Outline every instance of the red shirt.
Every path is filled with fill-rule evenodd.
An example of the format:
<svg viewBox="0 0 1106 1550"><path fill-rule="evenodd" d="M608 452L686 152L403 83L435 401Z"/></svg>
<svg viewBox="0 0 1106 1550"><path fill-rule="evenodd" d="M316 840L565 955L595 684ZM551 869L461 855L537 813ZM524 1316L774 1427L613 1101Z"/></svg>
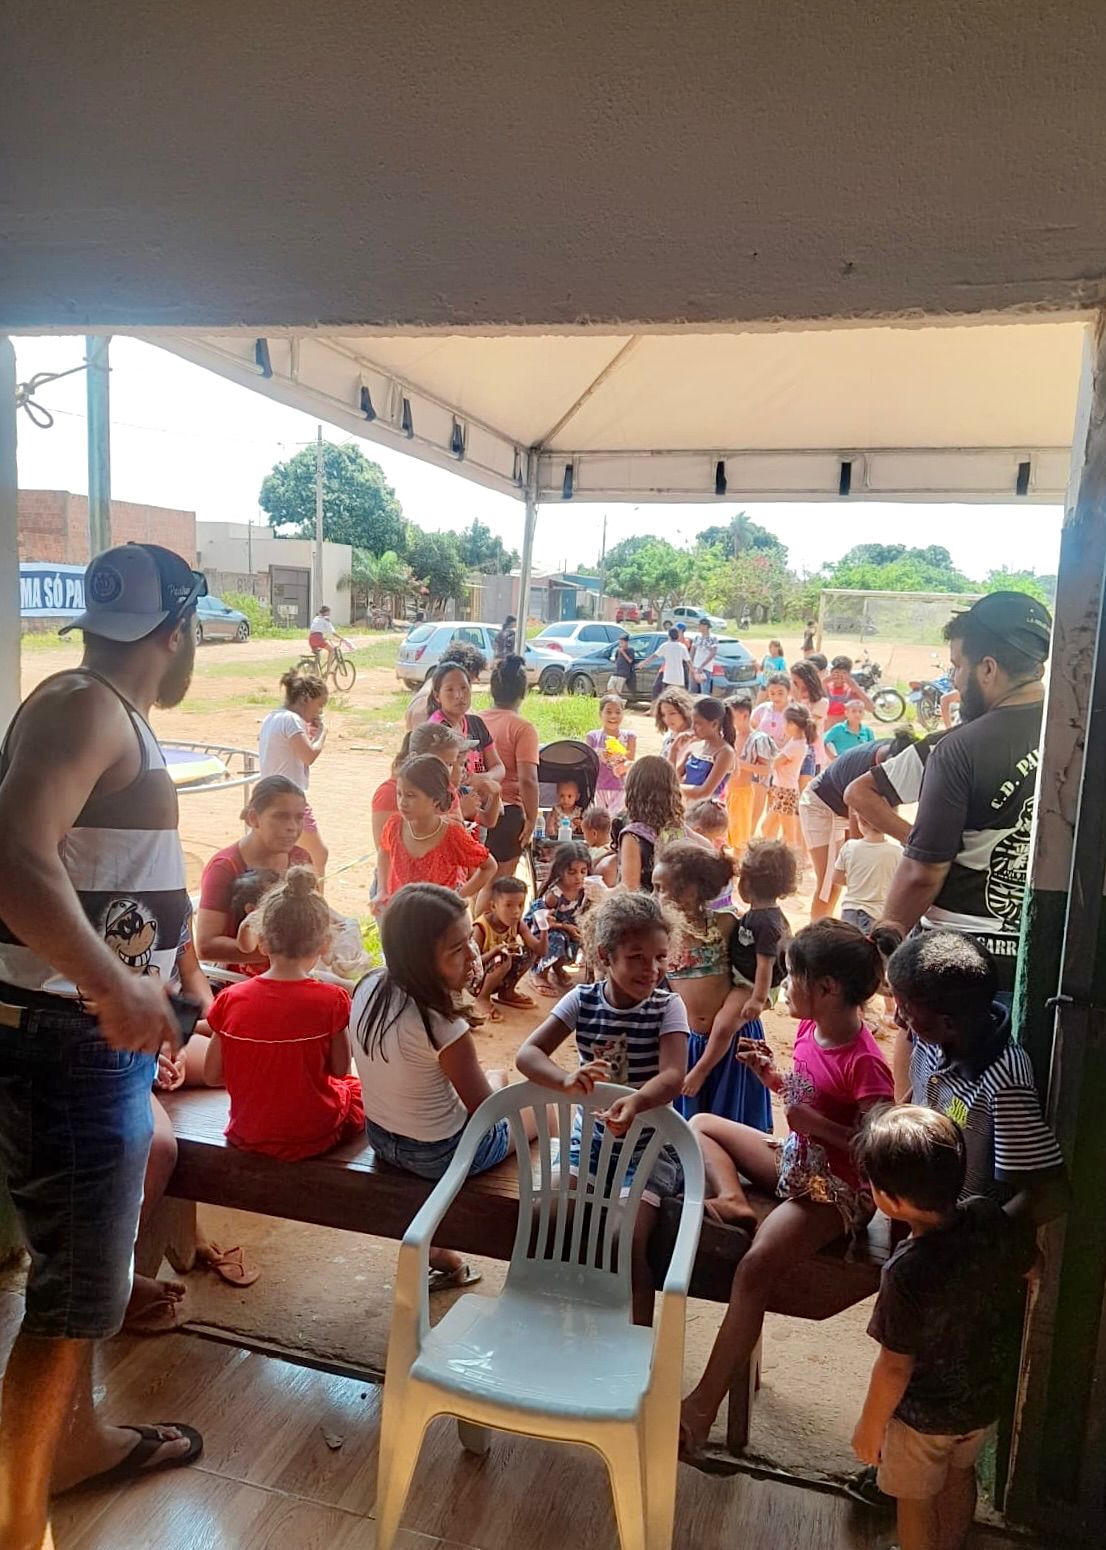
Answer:
<svg viewBox="0 0 1106 1550"><path fill-rule="evenodd" d="M206 864L202 872L199 907L229 915L231 910L231 896L235 882L251 869L237 842L215 853ZM310 855L301 847L295 845L289 854L288 866L313 865ZM226 935L233 935L242 921L230 922Z"/></svg>
<svg viewBox="0 0 1106 1550"><path fill-rule="evenodd" d="M329 1040L348 1026L351 1002L346 990L311 978L287 982L260 977L226 987L216 998L207 1016L210 1027L221 1036L225 1083L230 1099L230 1120L225 1133L231 1144L289 1162L320 1154L338 1144L360 1098L359 1084L328 1072Z"/></svg>
<svg viewBox="0 0 1106 1550"><path fill-rule="evenodd" d="M380 849L390 857L388 898L401 887L412 882L430 882L455 890L481 867L490 854L487 848L473 837L462 824L454 821L445 821L437 845L421 857L410 855L403 841L404 820L397 812L385 825Z"/></svg>
<svg viewBox="0 0 1106 1550"><path fill-rule="evenodd" d="M244 912L232 911L232 891L237 880L251 870L241 851L239 844L235 843L217 852L209 860L202 871L199 908L220 912L224 917L224 935L235 936L245 916ZM246 964L229 963L225 966L234 972L256 975L265 971L267 965L266 961ZM305 849L295 846L289 854L288 866L301 865L313 866L312 858Z"/></svg>

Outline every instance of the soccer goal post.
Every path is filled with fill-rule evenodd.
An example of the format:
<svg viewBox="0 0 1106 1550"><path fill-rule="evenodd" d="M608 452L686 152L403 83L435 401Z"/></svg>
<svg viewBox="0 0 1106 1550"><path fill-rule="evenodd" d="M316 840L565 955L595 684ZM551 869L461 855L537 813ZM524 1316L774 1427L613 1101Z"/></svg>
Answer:
<svg viewBox="0 0 1106 1550"><path fill-rule="evenodd" d="M878 646L901 644L940 650L943 646L943 629L954 612L970 607L981 594L957 593L896 592L873 590L825 589L820 594L817 643L819 651L823 649L823 638L829 637L875 651Z"/></svg>

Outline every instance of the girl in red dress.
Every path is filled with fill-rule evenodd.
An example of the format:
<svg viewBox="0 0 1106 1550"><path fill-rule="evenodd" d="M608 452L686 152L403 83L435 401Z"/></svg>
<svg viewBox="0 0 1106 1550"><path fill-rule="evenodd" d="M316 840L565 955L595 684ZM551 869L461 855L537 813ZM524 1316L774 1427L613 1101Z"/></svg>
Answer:
<svg viewBox="0 0 1106 1550"><path fill-rule="evenodd" d="M495 863L487 848L473 837L462 824L449 816L453 795L448 773L441 760L432 754L406 760L397 773L397 812L388 820L383 832L378 859L378 897L373 907L382 906L400 887L413 882L434 883L457 891L464 898L475 897L495 873Z"/></svg>
<svg viewBox="0 0 1106 1550"><path fill-rule="evenodd" d="M208 1085L225 1085L231 1101L227 1140L243 1149L290 1161L318 1155L358 1136L365 1126L360 1082L350 1074L351 1050L348 1032L350 998L345 989L310 977L310 972L329 941L332 918L310 867L294 866L266 897L261 908L261 944L270 962L266 973L228 987L217 996L207 1015L211 1036L203 1072Z"/></svg>

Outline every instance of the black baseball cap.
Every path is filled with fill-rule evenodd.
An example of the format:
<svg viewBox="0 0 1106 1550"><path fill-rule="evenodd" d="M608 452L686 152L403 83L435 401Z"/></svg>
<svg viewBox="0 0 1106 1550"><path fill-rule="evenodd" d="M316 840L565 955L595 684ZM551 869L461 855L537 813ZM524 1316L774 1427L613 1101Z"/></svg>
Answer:
<svg viewBox="0 0 1106 1550"><path fill-rule="evenodd" d="M143 543L129 543L106 550L91 561L84 575L85 611L58 631L63 635L74 629L119 642L134 642L145 638L167 621L179 618L208 592L205 575L192 569L180 555L161 546Z"/></svg>
<svg viewBox="0 0 1106 1550"><path fill-rule="evenodd" d="M999 591L982 597L968 609L956 616L956 634L951 638L958 638L968 626L978 627L1037 661L1044 663L1050 652L1052 620L1049 611L1036 599L1024 593L1013 591Z"/></svg>

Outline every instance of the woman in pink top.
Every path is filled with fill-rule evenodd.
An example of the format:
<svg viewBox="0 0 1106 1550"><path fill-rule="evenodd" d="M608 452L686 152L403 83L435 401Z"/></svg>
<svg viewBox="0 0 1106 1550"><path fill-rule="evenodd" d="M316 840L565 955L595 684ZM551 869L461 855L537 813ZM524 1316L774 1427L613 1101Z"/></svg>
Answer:
<svg viewBox="0 0 1106 1550"><path fill-rule="evenodd" d="M703 1375L683 1405L681 1429L684 1452L691 1455L702 1448L737 1368L753 1355L777 1277L843 1234L862 1230L874 1213L874 1204L852 1158L851 1142L868 1108L893 1099L893 1076L861 1013L884 979L884 960L902 941L897 932L883 928L869 937L845 923L827 918L808 926L793 939L788 950L789 975L784 987L789 1009L800 1021L792 1072L780 1072L765 1041L740 1041L736 1056L785 1102L789 1132L781 1148L758 1130L709 1114L697 1114L691 1122L703 1152L707 1178L707 1215L751 1234L752 1243L736 1269L728 1308ZM759 1226L741 1180L781 1200Z"/></svg>

